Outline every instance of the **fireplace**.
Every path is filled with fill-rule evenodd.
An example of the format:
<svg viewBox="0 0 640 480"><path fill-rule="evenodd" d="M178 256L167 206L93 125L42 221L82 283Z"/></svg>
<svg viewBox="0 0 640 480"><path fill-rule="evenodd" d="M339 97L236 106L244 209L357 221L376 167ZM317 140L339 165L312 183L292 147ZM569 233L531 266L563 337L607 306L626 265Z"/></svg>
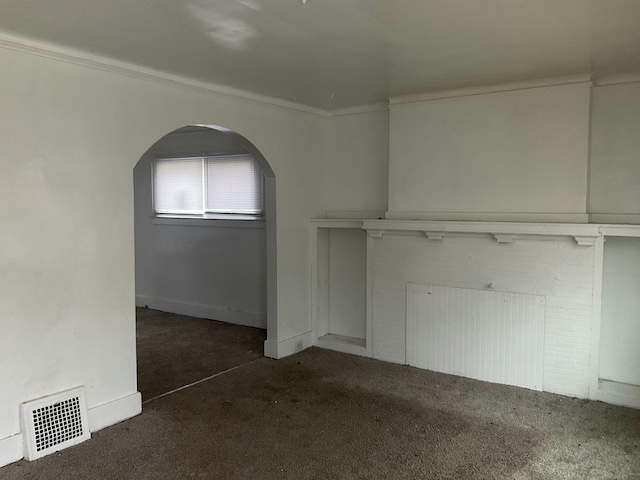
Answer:
<svg viewBox="0 0 640 480"><path fill-rule="evenodd" d="M331 294L330 277L316 261L314 272L314 341L316 345L416 367L576 397L597 399L640 407L640 386L609 383L599 375L599 355L604 241L607 236L640 236L640 226L552 223L465 222L409 220L314 220L312 238L321 239L331 229L363 229L366 233L360 246L366 253L366 271L360 275L366 288L364 328L362 338L341 337L321 328L330 309L323 303ZM316 259L329 263L323 241L312 244Z"/></svg>

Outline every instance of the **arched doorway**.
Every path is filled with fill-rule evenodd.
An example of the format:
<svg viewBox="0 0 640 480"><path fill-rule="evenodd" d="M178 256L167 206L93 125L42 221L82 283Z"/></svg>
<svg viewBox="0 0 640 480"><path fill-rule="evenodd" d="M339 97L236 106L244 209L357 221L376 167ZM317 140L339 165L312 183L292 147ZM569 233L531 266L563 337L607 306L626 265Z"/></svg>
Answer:
<svg viewBox="0 0 640 480"><path fill-rule="evenodd" d="M163 311L266 329L268 339L277 338L276 214L275 175L268 162L257 148L242 135L222 127L210 125L190 125L170 132L154 143L140 159L134 170L136 253L136 305ZM260 214L245 215L238 213L211 210L208 198L214 196L207 192L213 166L225 163L236 165L248 159L257 166L261 181L262 208ZM159 165L185 162L194 165L202 161L203 211L169 214L159 212L155 205Z"/></svg>

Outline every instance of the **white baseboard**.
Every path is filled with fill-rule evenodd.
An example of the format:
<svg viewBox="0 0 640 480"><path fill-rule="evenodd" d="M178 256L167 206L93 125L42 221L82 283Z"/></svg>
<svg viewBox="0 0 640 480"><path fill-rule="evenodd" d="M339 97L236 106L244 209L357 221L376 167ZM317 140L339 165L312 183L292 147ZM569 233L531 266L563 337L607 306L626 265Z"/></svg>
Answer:
<svg viewBox="0 0 640 480"><path fill-rule="evenodd" d="M0 467L1 467L20 460L24 457L23 436L22 434L17 434L0 440Z"/></svg>
<svg viewBox="0 0 640 480"><path fill-rule="evenodd" d="M141 307L146 307L157 310L200 318L205 318L240 325L264 329L267 329L267 319L265 314L235 310L218 306L200 304L184 302L141 295L136 295L136 306Z"/></svg>
<svg viewBox="0 0 640 480"><path fill-rule="evenodd" d="M313 339L311 331L280 341L266 340L264 346L264 356L271 358L280 359L288 356L307 348L311 347ZM296 351L296 345L298 342L302 342L302 347Z"/></svg>
<svg viewBox="0 0 640 480"><path fill-rule="evenodd" d="M389 220L419 220L442 221L468 221L491 222L514 222L537 223L589 223L589 215L578 213L512 213L488 212L484 213L476 212L419 212L387 211L384 217Z"/></svg>
<svg viewBox="0 0 640 480"><path fill-rule="evenodd" d="M97 431L115 424L133 417L141 413L142 409L142 398L140 393L137 392L131 395L94 407L88 409L89 424L91 433Z"/></svg>
<svg viewBox="0 0 640 480"><path fill-rule="evenodd" d="M601 379L599 382L597 394L597 400L616 405L640 409L640 386L627 384Z"/></svg>
<svg viewBox="0 0 640 480"><path fill-rule="evenodd" d="M334 335L326 335L317 339L315 346L322 348L344 353L361 356L368 356L366 348L364 345L342 341Z"/></svg>

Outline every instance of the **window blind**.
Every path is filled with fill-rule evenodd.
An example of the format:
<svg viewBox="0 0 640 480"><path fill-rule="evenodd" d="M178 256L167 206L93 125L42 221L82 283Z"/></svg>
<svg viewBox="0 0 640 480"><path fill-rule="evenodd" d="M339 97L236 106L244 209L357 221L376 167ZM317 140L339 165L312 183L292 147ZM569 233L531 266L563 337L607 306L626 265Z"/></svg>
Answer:
<svg viewBox="0 0 640 480"><path fill-rule="evenodd" d="M156 159L154 167L154 208L157 213L203 214L203 163L201 158L179 158L177 159Z"/></svg>
<svg viewBox="0 0 640 480"><path fill-rule="evenodd" d="M235 156L231 157L206 157L207 188L206 203L206 211L216 213L227 213L258 214L262 213L262 174L253 157L249 156Z"/></svg>
<svg viewBox="0 0 640 480"><path fill-rule="evenodd" d="M233 155L229 156L218 156L160 159L154 160L154 208L156 213L165 214L229 214L260 215L263 211L263 179L262 172L252 156L248 155Z"/></svg>

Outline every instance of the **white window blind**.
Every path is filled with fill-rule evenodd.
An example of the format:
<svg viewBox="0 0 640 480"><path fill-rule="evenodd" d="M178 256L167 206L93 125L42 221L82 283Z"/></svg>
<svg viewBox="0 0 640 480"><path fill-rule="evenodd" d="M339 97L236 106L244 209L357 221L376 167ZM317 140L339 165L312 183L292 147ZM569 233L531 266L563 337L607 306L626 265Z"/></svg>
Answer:
<svg viewBox="0 0 640 480"><path fill-rule="evenodd" d="M158 159L154 160L154 209L157 214L178 214L195 215L218 214L262 215L263 210L263 177L260 169L251 155L233 155L228 156Z"/></svg>
<svg viewBox="0 0 640 480"><path fill-rule="evenodd" d="M203 162L201 158L180 158L178 159L159 159L155 160L154 177L154 198L155 212L160 213L193 214L203 214Z"/></svg>
<svg viewBox="0 0 640 480"><path fill-rule="evenodd" d="M207 183L206 212L223 213L259 214L262 212L262 175L260 170L253 158L248 156L242 158L237 157L206 157Z"/></svg>

